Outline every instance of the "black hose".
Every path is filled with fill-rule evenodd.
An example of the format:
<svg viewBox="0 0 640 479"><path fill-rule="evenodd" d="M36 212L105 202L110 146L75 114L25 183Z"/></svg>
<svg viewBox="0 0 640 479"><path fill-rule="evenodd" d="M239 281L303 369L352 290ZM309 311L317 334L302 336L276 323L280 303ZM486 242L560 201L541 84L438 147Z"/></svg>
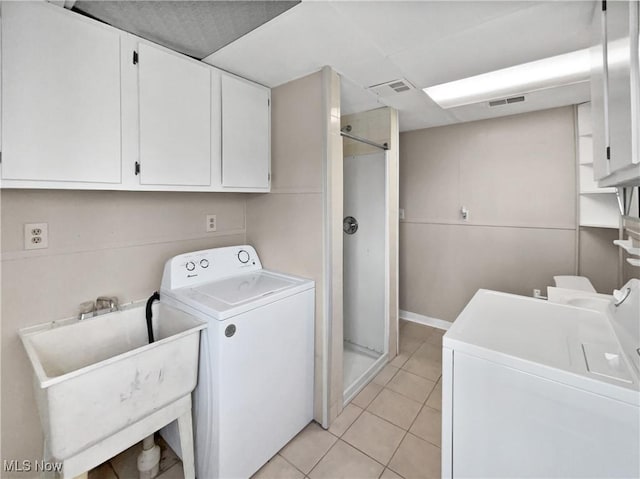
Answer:
<svg viewBox="0 0 640 479"><path fill-rule="evenodd" d="M154 338L152 326L152 306L153 302L160 299L160 294L156 291L151 295L147 301L146 306L146 322L147 326L148 338L149 343L154 343Z"/></svg>

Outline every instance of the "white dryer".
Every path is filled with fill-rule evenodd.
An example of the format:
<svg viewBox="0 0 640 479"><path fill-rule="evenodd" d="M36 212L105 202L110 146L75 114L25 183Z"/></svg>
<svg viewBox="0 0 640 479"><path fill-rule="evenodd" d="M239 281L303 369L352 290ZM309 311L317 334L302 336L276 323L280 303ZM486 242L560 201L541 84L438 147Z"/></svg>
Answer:
<svg viewBox="0 0 640 479"><path fill-rule="evenodd" d="M537 299L485 290L479 290L443 337L442 478L490 477L589 478L640 477L640 285L640 281L633 279L624 288L624 296L609 303L606 312L548 302Z"/></svg>
<svg viewBox="0 0 640 479"><path fill-rule="evenodd" d="M194 411L196 474L199 479L215 479L248 478L312 420L314 377L314 306L315 286L313 281L262 269L261 263L253 246L243 246L219 248L178 255L166 263L162 280L161 301L208 321L208 326L201 338L198 384L194 393ZM173 449L180 454L177 430L173 425L162 430L161 434Z"/></svg>

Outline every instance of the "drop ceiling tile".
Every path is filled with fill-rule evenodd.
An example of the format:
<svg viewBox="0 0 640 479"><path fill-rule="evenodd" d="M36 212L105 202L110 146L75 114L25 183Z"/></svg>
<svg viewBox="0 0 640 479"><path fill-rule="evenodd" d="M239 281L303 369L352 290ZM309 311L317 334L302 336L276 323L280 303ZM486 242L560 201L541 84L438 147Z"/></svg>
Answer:
<svg viewBox="0 0 640 479"><path fill-rule="evenodd" d="M376 108L384 104L399 109L401 131L435 126L511 113L505 113L483 110L478 107L462 111L443 110L420 91L408 92L403 96L382 98L371 95L365 87L399 78L405 78L420 88L587 47L589 43L591 18L596 2L565 1L523 2L320 2L311 1L300 4L206 58L206 62L272 87L305 76L329 64L342 76L342 113L347 114ZM582 96L568 90L557 94L542 93L539 99L519 108L550 107L566 104Z"/></svg>
<svg viewBox="0 0 640 479"><path fill-rule="evenodd" d="M200 59L223 47L296 5L300 0L292 1L216 1L170 0L160 1L138 0L121 1L105 0L101 1L89 0L78 0L73 9L87 14L113 26L187 55Z"/></svg>
<svg viewBox="0 0 640 479"><path fill-rule="evenodd" d="M412 1L377 2L374 9L370 2L332 2L336 9L343 14L387 56L418 45L427 45L495 18L506 15L518 10L530 8L541 2L523 1L457 1L453 2L433 1L416 2Z"/></svg>
<svg viewBox="0 0 640 479"><path fill-rule="evenodd" d="M346 115L371 110L385 105L379 102L377 95L369 92L364 88L354 83L344 76L341 76L341 114Z"/></svg>
<svg viewBox="0 0 640 479"><path fill-rule="evenodd" d="M260 28L204 59L205 62L234 72L273 87L317 70L326 65L330 65L339 72L347 72L352 64L368 59L383 58L382 54L339 13L328 2L304 2Z"/></svg>
<svg viewBox="0 0 640 479"><path fill-rule="evenodd" d="M418 45L393 55L389 58L404 74L411 81L421 88L459 79L588 47L590 43L590 25L594 2L549 2L532 8L518 11L504 17L497 18L443 39L429 45Z"/></svg>

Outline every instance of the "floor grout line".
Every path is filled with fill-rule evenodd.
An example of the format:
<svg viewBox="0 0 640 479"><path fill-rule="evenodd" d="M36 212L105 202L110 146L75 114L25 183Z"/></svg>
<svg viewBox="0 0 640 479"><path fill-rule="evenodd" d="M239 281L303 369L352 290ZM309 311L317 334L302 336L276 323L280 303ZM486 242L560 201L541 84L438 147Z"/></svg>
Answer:
<svg viewBox="0 0 640 479"><path fill-rule="evenodd" d="M308 475L306 474L296 466L288 460L278 452L273 456L280 456L284 461L290 465L295 469L306 477ZM264 466L265 465L261 466L264 467Z"/></svg>
<svg viewBox="0 0 640 479"><path fill-rule="evenodd" d="M426 406L426 403L433 392L436 389L437 383L441 376L440 374L438 380L434 381L430 379L427 380L434 382L434 386L422 404L421 409L410 424L398 445L394 451L388 463L385 467L389 469L401 477L403 477L399 472L394 469L390 467L392 461L402 444L405 440L408 434L410 434L410 430L413 426L423 408ZM420 347L426 343L426 339L422 340L420 345L414 352L410 354L408 359L403 365L403 366L410 360ZM423 377L401 367L402 370L408 373L413 374L419 377ZM413 434L413 436L418 437Z"/></svg>
<svg viewBox="0 0 640 479"><path fill-rule="evenodd" d="M349 430L362 414L366 409L361 407L354 404L352 405L361 409L360 411L352 423L343 431L342 435L338 436L327 429L327 431L339 439L341 439L344 434ZM344 409L343 407L343 413L344 411L345 407ZM351 402L347 404L351 404Z"/></svg>
<svg viewBox="0 0 640 479"><path fill-rule="evenodd" d="M382 471L379 477L381 477L385 470L389 469L402 478L405 479L400 473L390 467L390 463L407 436L409 434L418 439L422 440L435 447L440 447L410 432L411 428L414 424L424 407L437 411L436 409L426 405L426 403L433 393L441 377L441 373L436 379L426 378L407 370L402 367L397 367L397 370L391 378L383 385L377 383L381 388L364 408L355 404L354 405L362 409L348 428L339 436L333 435L339 439L329 448L325 454L313 467L309 474L316 468L333 447L340 441L352 447L367 457L383 467ZM349 431L365 411L379 419L400 429L404 432L401 439L386 463L381 462L342 437ZM368 409L385 388L386 389L421 405L418 412L407 429L396 424ZM387 387L400 370L433 383L433 386L425 398L422 402L418 401L399 392ZM416 350L411 353L407 361L425 344L436 347L438 346L427 342L427 338L421 340L420 344Z"/></svg>
<svg viewBox="0 0 640 479"><path fill-rule="evenodd" d="M394 454L397 449L397 446L396 448L390 457L389 460L386 464L381 462L364 451L360 449L355 445L349 442L345 439L342 440L350 445L380 464L386 467L390 461ZM409 431L402 427L372 412L367 410L366 412L387 423L400 429L406 433Z"/></svg>
<svg viewBox="0 0 640 479"><path fill-rule="evenodd" d="M338 438L337 439L329 448L320 458L313 466L305 476L311 477L310 476L311 474L314 470L335 446L342 439Z"/></svg>

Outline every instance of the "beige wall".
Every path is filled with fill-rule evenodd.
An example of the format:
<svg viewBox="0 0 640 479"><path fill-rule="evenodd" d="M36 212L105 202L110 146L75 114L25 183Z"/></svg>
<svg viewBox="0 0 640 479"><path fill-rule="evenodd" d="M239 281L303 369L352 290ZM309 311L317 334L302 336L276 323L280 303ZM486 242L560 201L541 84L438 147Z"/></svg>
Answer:
<svg viewBox="0 0 640 479"><path fill-rule="evenodd" d="M164 262L174 255L194 250L245 243L245 196L236 194L100 192L31 190L1 190L2 260L2 447L2 459L40 459L42 451L42 436L31 384L31 367L17 334L18 329L30 325L76 315L79 303L94 299L99 295L116 295L122 303L145 299L159 288ZM24 222L47 222L49 226L49 249L27 251L23 250L23 226ZM205 233L205 214L217 214L217 233ZM15 477L26 478L29 474L22 473ZM1 477L11 477L4 472Z"/></svg>
<svg viewBox="0 0 640 479"><path fill-rule="evenodd" d="M573 107L555 109L404 133L400 135L400 207L405 209L405 220L400 221L400 309L452 322L479 287L530 295L533 288L546 289L556 274L575 274L576 241L575 140ZM469 221L463 221L459 212L462 205L469 209Z"/></svg>
<svg viewBox="0 0 640 479"><path fill-rule="evenodd" d="M341 116L341 127L351 126L351 133L355 135L375 142L379 144L389 143L391 134L391 109L387 107L354 114ZM378 148L344 137L344 157L380 152Z"/></svg>
<svg viewBox="0 0 640 479"><path fill-rule="evenodd" d="M247 242L255 247L265 268L279 270L313 279L316 283L316 368L315 418L320 420L322 415L321 404L323 333L321 319L324 313L324 289L323 222L324 214L323 181L323 166L325 147L323 131L324 127L323 87L322 72L314 74L272 89L272 189L270 194L252 195L247 198Z"/></svg>

